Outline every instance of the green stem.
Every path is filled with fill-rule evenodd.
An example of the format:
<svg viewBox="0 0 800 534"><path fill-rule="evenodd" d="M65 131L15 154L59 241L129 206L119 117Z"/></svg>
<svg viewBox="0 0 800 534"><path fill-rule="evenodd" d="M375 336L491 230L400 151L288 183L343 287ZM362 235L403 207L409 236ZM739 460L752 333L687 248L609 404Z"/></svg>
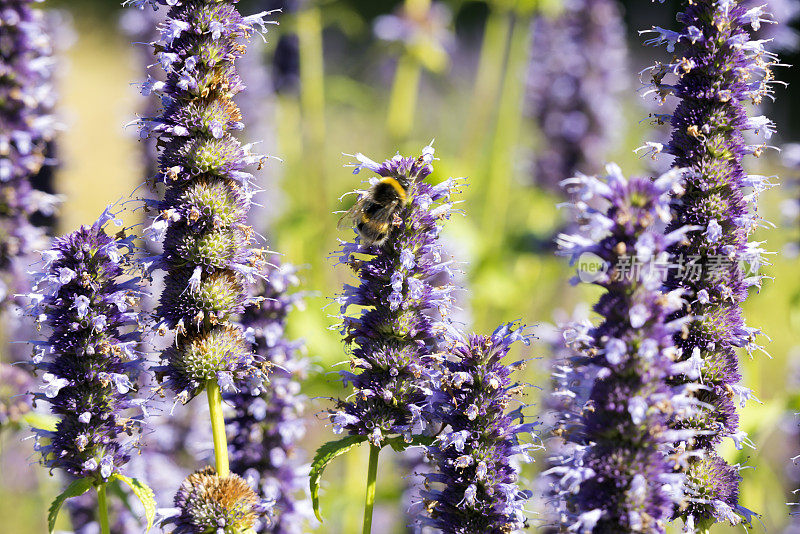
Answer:
<svg viewBox="0 0 800 534"><path fill-rule="evenodd" d="M110 534L106 489L106 483L104 482L96 486L96 488L98 499L98 514L101 534Z"/></svg>
<svg viewBox="0 0 800 534"><path fill-rule="evenodd" d="M462 154L462 158L469 162L471 168L477 159L484 141L490 120L493 116L499 93L503 68L506 51L513 21L513 16L510 10L492 10L486 22L472 100L471 111L468 115L468 122L465 127L465 139Z"/></svg>
<svg viewBox="0 0 800 534"><path fill-rule="evenodd" d="M362 534L371 534L372 518L374 505L376 484L378 461L378 457L380 448L370 444L370 450L365 499L365 507Z"/></svg>
<svg viewBox="0 0 800 534"><path fill-rule="evenodd" d="M310 7L297 13L296 25L299 42L300 66L300 98L307 144L306 151L310 163L322 162L326 130L325 120L324 65L322 35L322 21L319 7ZM327 218L327 198L324 193L325 185L321 163L309 177L316 192L315 197L321 202L319 208L326 212L318 214Z"/></svg>
<svg viewBox="0 0 800 534"><path fill-rule="evenodd" d="M527 20L517 20L514 25L511 36L506 67L497 114L497 119L492 143L488 178L483 185L486 189L477 193L486 200L483 216L483 225L491 248L496 248L500 245L505 231L506 215L510 212L509 205L511 198L512 178L514 171L514 156L522 119L519 112L524 95L524 73L529 45L529 32Z"/></svg>
<svg viewBox="0 0 800 534"><path fill-rule="evenodd" d="M227 439L225 429L225 423L222 408L222 398L219 386L217 380L209 380L206 386L212 429L214 448L215 461L217 474L221 477L227 477L230 473L227 446Z"/></svg>
<svg viewBox="0 0 800 534"><path fill-rule="evenodd" d="M324 78L324 56L322 36L323 26L320 8L316 6L317 2L307 2L308 7L298 12L296 16L296 27L299 43L300 75L300 98L303 139L303 153L302 160L304 180L309 191L314 191L309 203L307 192L303 197L304 207L311 206L308 215L310 233L305 247L308 253L303 260L313 265L317 265L318 251L327 249L333 225L326 224L320 225L314 222L330 220L331 210L329 195L329 188L325 175L326 132ZM330 269L314 268L311 272L311 285L321 289L329 283Z"/></svg>
<svg viewBox="0 0 800 534"><path fill-rule="evenodd" d="M387 119L387 129L390 136L395 140L404 140L410 132L413 124L417 102L419 82L421 75L421 67L418 61L408 53L404 53L399 59L392 88Z"/></svg>

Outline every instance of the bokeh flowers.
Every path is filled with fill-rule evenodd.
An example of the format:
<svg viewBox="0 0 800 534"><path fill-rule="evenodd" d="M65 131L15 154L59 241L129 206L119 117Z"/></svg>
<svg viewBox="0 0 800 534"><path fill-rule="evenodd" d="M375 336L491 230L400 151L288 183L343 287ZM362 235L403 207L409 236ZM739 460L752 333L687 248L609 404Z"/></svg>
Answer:
<svg viewBox="0 0 800 534"><path fill-rule="evenodd" d="M600 171L606 156L619 136L622 114L621 95L628 84L625 28L617 1L609 0L570 0L555 14L545 12L537 15L531 25L532 36L526 86L526 110L539 128L541 146L536 153L533 171L535 184L557 192L561 181L579 172L592 173Z"/></svg>
<svg viewBox="0 0 800 534"><path fill-rule="evenodd" d="M308 372L309 362L302 354L303 346L301 342L291 341L286 338L285 330L288 312L302 299L302 294L289 291L299 283L294 266L283 264L269 267L266 281L257 284L255 293L264 300L247 307L241 321L246 335L255 345L256 352L274 367L269 386L253 391L242 386L239 392L226 396L226 400L234 407L234 415L228 419L227 426L230 444L231 470L240 475L256 489L261 499L275 503L273 515L267 520L257 521L256 532L280 534L302 534L310 517L311 508L306 494L308 469L304 462L302 440L305 434L304 412L306 400L299 390Z"/></svg>
<svg viewBox="0 0 800 534"><path fill-rule="evenodd" d="M0 304L17 292L23 292L29 282L20 258L44 248L43 231L32 224L31 217L38 212L51 215L56 198L34 188L31 181L45 166L54 164L48 150L48 144L56 136L57 124L53 109L55 104L53 44L44 12L32 6L34 0L3 0L0 4L0 225L2 237L0 241Z"/></svg>

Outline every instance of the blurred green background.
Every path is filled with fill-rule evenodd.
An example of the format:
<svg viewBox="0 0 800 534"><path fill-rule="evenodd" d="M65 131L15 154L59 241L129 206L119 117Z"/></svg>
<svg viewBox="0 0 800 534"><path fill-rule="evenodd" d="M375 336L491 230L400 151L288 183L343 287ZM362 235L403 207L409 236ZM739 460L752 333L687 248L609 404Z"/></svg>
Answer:
<svg viewBox="0 0 800 534"><path fill-rule="evenodd" d="M499 322L518 319L532 326L551 321L559 309L569 313L579 302L593 302L596 292L568 284L573 271L545 245L563 223L556 205L562 199L533 186L525 155L537 148L537 127L522 115L531 11L512 2L446 2L454 15L457 50L448 66L441 63L430 49L421 52L434 70L423 68L417 104L408 88L392 91L397 56L405 53L372 37L371 22L377 15L390 13L399 3L387 0L333 1L306 4L298 12L277 17L282 26L271 29L266 46L255 38L253 46L274 47L280 33L298 33L300 46L300 90L273 96L264 123L248 127L271 131L274 137L267 150L284 161L273 161L268 171L285 194L279 205L265 207L280 215L262 228L271 249L302 268L303 290L310 292L305 308L291 314L290 335L304 339L318 370L303 387L313 400L309 412L308 452L334 436L319 413L330 405L327 397L345 395L332 366L346 359L335 324L336 305L331 300L351 275L327 256L337 248L336 238L350 238L349 230L337 231L338 211L349 207L337 198L361 184L343 165L351 160L342 153L362 152L379 161L397 152L416 153L434 137L437 160L432 181L461 176L469 178L458 207L462 212L446 224L447 248L465 264L465 309L475 331L490 332ZM112 0L48 0L47 6L68 11L76 32L61 77L61 113L68 127L60 139L57 190L67 196L59 222L60 233L93 221L107 203L128 198L144 176L135 126L128 126L143 104L133 83L144 79L138 52L117 28L121 11ZM742 413L742 425L758 448L738 451L726 444L727 458L753 468L743 470L742 505L763 514L764 532L782 532L789 519L790 491L798 485L788 459L800 452L792 411L800 409L800 398L792 385L800 355L800 262L782 252L787 244L800 241L798 226L777 227L755 236L776 253L766 271L773 278L745 304L749 324L763 328L773 340L767 345L772 357L743 355L744 384L754 389L761 403L751 403ZM637 73L661 52L643 47L635 30L653 25L671 26L677 1L661 6L638 0L625 2L632 67L622 140L607 159L619 162L626 174L645 172L646 162L632 152L652 135L638 92ZM45 532L46 506L60 485L35 463L31 453L22 463L0 458L0 531L23 534ZM367 448L332 463L325 477L321 503L326 522L316 532L352 533L360 530ZM381 459L375 532L402 532L400 495L403 485L388 453ZM797 139L799 107L792 88L778 91L779 103L768 112L779 123L780 143ZM547 388L547 345L535 342L526 352L540 359L526 369L528 382ZM779 224L781 200L799 191L789 187L772 189L761 198L763 217ZM784 170L773 154L748 162L753 173L778 174L787 185L797 180L796 171ZM490 24L505 37L499 49L489 52L482 35ZM258 2L241 1L242 12L253 12ZM796 69L782 69L780 79L797 78ZM4 449L19 437L1 434ZM558 9L556 0L538 5L541 10ZM480 54L489 58L477 75ZM392 122L386 123L391 106L396 106ZM128 214L128 224L136 224L136 214ZM713 532L734 532L722 525ZM525 474L534 478L536 465Z"/></svg>

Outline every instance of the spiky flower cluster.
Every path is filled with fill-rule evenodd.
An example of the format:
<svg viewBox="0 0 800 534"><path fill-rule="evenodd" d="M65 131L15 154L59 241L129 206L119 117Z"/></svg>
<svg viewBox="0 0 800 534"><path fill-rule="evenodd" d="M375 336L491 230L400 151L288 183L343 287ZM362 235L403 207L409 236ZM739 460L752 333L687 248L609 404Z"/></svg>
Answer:
<svg viewBox="0 0 800 534"><path fill-rule="evenodd" d="M735 0L686 0L678 19L681 28L677 32L656 27L654 43L666 42L668 51L678 51L670 64L653 66L653 90L663 97L672 94L681 100L672 116L664 117L672 125L672 136L667 146L651 145L674 156L674 166L687 169L686 192L677 206L672 228L695 226L685 242L676 243L669 251L676 261L682 261L685 269L671 271L669 286L682 289L689 306L686 315L693 318L675 339L685 358L701 358L698 399L711 407L696 418L675 422L676 427L696 430L696 436L685 445L695 458L687 468L689 490L695 497L691 505L677 513L688 520L740 520L732 511L738 508L738 467L726 465L715 450L724 437L731 437L738 447L747 436L740 430L735 398L745 401L751 392L737 384L741 378L736 350L742 346L750 352L758 347L753 339L759 331L745 326L741 306L749 287L761 285L761 275L744 276L746 263L754 271L762 263L760 243L748 243L748 238L760 221L756 211L758 194L771 185L764 176L746 175L741 163L747 154L760 155L765 145L747 146L744 135L752 131L769 139L775 127L765 116L747 116L746 105L760 103L764 97L771 97L772 69L777 60L762 41L751 39L747 27L757 28L768 16L761 6L747 9ZM693 382L687 375L682 382Z"/></svg>
<svg viewBox="0 0 800 534"><path fill-rule="evenodd" d="M30 7L34 0L0 0L0 269L4 273L0 282L0 303L5 302L10 295L24 290L28 283L22 264L14 259L44 247L43 232L31 224L30 218L39 211L50 216L57 199L33 188L31 181L46 165L53 164L48 155L48 144L55 136L57 123L53 115L55 93L52 81L54 73L53 47L43 11Z"/></svg>
<svg viewBox="0 0 800 534"><path fill-rule="evenodd" d="M424 499L425 513L419 522L451 534L516 532L527 524L524 506L531 493L519 487L519 467L515 464L520 458L529 461L527 451L532 445L520 442L520 434L532 432L537 423L524 423L523 405L509 410L526 388L512 380L511 373L523 365L523 361L507 364L501 362L515 341L529 342L521 329L505 323L490 336L471 335L466 338L454 331L442 362L442 374L430 401L432 409L439 415L443 428L428 451L436 470L426 474L426 491L420 492Z"/></svg>
<svg viewBox="0 0 800 534"><path fill-rule="evenodd" d="M303 417L306 400L299 390L308 370L308 361L299 354L303 343L286 340L284 331L288 312L296 305L301 297L299 293L289 293L290 289L299 283L292 265L282 265L269 268L267 281L259 285L257 294L265 300L247 308L241 320L248 338L255 344L257 353L274 366L268 390L254 392L244 388L226 398L235 408L235 413L227 422L231 470L244 478L254 487L261 498L275 503L274 510L269 522L259 522L255 531L260 533L303 534L309 520L310 504L305 494L307 483L307 468L302 464L303 456L300 443L306 431Z"/></svg>
<svg viewBox="0 0 800 534"><path fill-rule="evenodd" d="M664 229L671 219L672 195L680 192L680 172L672 171L655 180L645 177L626 179L616 165L609 165L606 178L581 176L565 182L576 199L573 208L582 224L578 234L559 236L560 254L570 256L573 263L592 255L605 267L597 273L580 273L605 290L594 308L602 322L571 344L584 359L583 366L593 367L594 381L587 399L575 394L583 406L575 406L580 414L579 428L567 434L573 449L562 458L563 465L552 468L562 508L558 519L564 529L584 533L663 533L675 507L681 501L682 477L674 474L673 464L684 460L680 453L670 454L673 442L693 436L692 432L677 433L668 427L671 419L688 417L698 410L680 388L670 386L671 377L684 374L696 377L700 358L676 365L681 356L672 339L687 319L668 321L668 317L682 307L681 290L663 291L665 271L671 263L666 250L683 239L689 228L679 228L666 235Z"/></svg>
<svg viewBox="0 0 800 534"><path fill-rule="evenodd" d="M107 209L96 223L53 241L53 248L43 253L45 271L39 277L30 296L34 303L32 313L40 325L50 331L47 341L38 343L33 362L36 370L42 372L43 391L35 394L34 399L49 402L53 413L60 418L55 431L37 430L37 449L41 452L43 464L51 468L59 468L75 478L89 477L104 482L129 460L129 444L123 442L123 434L131 435L139 431L139 417L131 412L139 401L132 400L140 364L135 350L140 326L138 313L134 308L141 294L137 278L131 277L130 269L133 249L131 239L119 234L115 237L108 236L103 228L114 216Z"/></svg>
<svg viewBox="0 0 800 534"><path fill-rule="evenodd" d="M257 30L265 31L264 13L243 18L236 9L234 0L159 0L171 6L161 29L161 39L153 44L158 61L165 71L164 82L147 81L143 92L153 90L161 94L164 108L160 117L144 119L142 125L144 133L158 136L160 169L155 179L166 184L165 198L156 204L157 214L149 231L156 240L163 240L163 251L155 266L165 271L164 288L156 313L163 328L175 332L175 344L162 354L165 365L158 369L159 376L185 403L202 390L207 382L216 379L224 390L247 381L255 386L265 380L265 374L241 328L232 322L233 316L244 311L248 285L263 268L263 251L251 248L253 230L246 224L252 190L247 167L261 163L262 157L251 154L249 145L243 146L230 133L242 127L240 111L231 98L244 88L233 64L246 50L241 42Z"/></svg>
<svg viewBox="0 0 800 534"><path fill-rule="evenodd" d="M265 508L250 486L240 477L234 474L224 477L219 477L213 468L208 466L188 476L181 485L175 497L174 503L178 513L163 522L171 534L244 534L254 527L257 519L265 513Z"/></svg>
<svg viewBox="0 0 800 534"><path fill-rule="evenodd" d="M362 237L342 244L340 263L351 267L359 277L359 286L347 286L339 300L342 306L342 330L347 345L352 348L351 369L359 373L341 372L345 384L351 383L356 391L349 401L339 400L330 415L335 431L368 436L371 443L379 447L386 436L401 434L407 436L425 426L424 410L431 373L427 358L438 351L438 338L443 331L441 321L432 316L446 316L451 302L451 286L432 283L433 278L449 269L438 240L442 221L449 217L451 205L449 199L455 185L452 179L433 186L423 181L432 171L433 149L427 146L419 158L397 156L380 164L358 154L356 172L365 168L384 178L392 178L405 185L405 200L387 222L388 236L381 245L361 243ZM351 307L358 307L358 315L346 314ZM375 216L374 210L362 215Z"/></svg>
<svg viewBox="0 0 800 534"><path fill-rule="evenodd" d="M542 14L535 18L531 26L532 38L526 90L527 112L538 125L541 145L537 149L533 171L535 182L541 186L559 192L559 182L580 172L591 173L600 171L606 154L617 137L622 125L621 92L627 85L626 67L627 51L624 25L617 4L612 0L578 0L565 3L558 15Z"/></svg>
<svg viewBox="0 0 800 534"><path fill-rule="evenodd" d="M0 362L0 430L9 425L14 425L20 422L21 417L31 410L30 398L28 392L32 384L32 379L28 372L21 368L4 362Z"/></svg>

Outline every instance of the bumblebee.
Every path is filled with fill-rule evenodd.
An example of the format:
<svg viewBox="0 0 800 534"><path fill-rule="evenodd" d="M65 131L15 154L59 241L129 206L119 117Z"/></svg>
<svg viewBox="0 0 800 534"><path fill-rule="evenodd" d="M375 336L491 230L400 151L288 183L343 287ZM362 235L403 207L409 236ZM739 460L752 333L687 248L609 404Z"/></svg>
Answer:
<svg viewBox="0 0 800 534"><path fill-rule="evenodd" d="M397 212L406 205L409 185L407 181L401 178L383 177L368 190L342 218L349 217L353 222L356 230L360 236L363 244L368 246L373 245L382 246L389 237Z"/></svg>

